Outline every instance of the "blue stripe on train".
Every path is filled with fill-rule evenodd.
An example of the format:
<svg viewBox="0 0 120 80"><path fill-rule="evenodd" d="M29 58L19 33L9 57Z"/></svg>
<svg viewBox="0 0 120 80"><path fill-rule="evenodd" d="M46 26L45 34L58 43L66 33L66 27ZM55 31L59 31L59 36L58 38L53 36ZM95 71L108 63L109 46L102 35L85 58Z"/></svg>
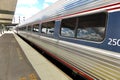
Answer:
<svg viewBox="0 0 120 80"><path fill-rule="evenodd" d="M101 43L88 42L86 41L78 40L67 38L60 37L58 38L62 40L71 42L84 45L90 46L103 49L112 51L116 52L120 52L120 46L116 45L115 46L111 45L108 45L109 41L110 42L109 38L114 39L115 39L119 40L120 38L120 11L118 12L109 13L108 18L108 20L106 29L106 33L104 41ZM57 24L56 25L58 30L60 28L59 24L61 23L57 21ZM57 38L59 37L57 37L59 33L57 35L56 33L56 38ZM120 44L120 41L117 43ZM112 44L114 43L112 42L111 42Z"/></svg>
<svg viewBox="0 0 120 80"><path fill-rule="evenodd" d="M95 2L95 0L76 0L77 1L73 1L73 2L69 4L64 7L65 10L69 10L74 8L80 6L86 5L92 2ZM97 1L99 0L96 0Z"/></svg>

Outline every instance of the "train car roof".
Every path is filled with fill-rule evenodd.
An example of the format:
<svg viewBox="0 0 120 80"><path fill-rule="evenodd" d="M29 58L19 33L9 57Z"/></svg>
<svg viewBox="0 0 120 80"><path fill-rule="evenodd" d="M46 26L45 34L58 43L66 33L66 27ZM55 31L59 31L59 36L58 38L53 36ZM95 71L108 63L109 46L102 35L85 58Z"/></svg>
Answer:
<svg viewBox="0 0 120 80"><path fill-rule="evenodd" d="M111 5L111 6L108 6L108 7L111 7L112 6L112 4L119 3L120 4L120 0L59 0L55 3L54 4L48 7L46 9L42 10L36 14L29 18L26 21L20 24L19 26L29 25L33 23L37 23L38 24L38 23L45 22L46 20L51 20L56 18L58 18L62 16L62 17L65 17L66 15L71 15L71 14L77 13L77 12L85 12L85 11L93 10L98 8L104 8L104 9L100 9L100 10L105 10L106 8L104 8L105 6L107 7L106 5ZM104 7L102 7L103 5Z"/></svg>

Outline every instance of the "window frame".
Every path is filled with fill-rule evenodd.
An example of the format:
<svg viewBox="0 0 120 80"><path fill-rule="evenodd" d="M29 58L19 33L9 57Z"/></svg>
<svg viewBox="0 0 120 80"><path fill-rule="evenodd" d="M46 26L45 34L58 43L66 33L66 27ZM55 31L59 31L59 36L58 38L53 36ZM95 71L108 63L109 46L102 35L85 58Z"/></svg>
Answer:
<svg viewBox="0 0 120 80"><path fill-rule="evenodd" d="M64 19L61 20L60 28L59 35L60 37L65 38L72 39L85 41L90 42L103 42L105 38L107 25L108 19L108 12L104 11L106 12L100 12L89 14L77 16L66 18L65 19L75 18L78 19L80 17L92 15L99 14L104 14L105 16L104 20L105 18L104 22L105 21L104 23L106 23L102 25L105 25L102 27L106 28L104 30L104 34L103 32L104 36L103 34L104 38L103 36L101 41L99 41L93 40L80 38L77 38L77 30L79 25L78 24L79 20L78 22L76 22L75 32L75 36L73 37L62 36L61 33L62 22Z"/></svg>
<svg viewBox="0 0 120 80"><path fill-rule="evenodd" d="M48 31L47 30L49 29L47 25L46 27L46 33L44 33L42 32L42 28L44 28L42 25L42 24L46 23L47 24L51 22L53 22L53 26L51 28L55 29L55 21L47 21L49 22L45 22L41 23L41 27L40 33L43 35L52 36L54 35L54 31L52 34L48 34Z"/></svg>
<svg viewBox="0 0 120 80"><path fill-rule="evenodd" d="M73 32L74 30L74 37L67 36L63 36L61 35L61 31L62 21L68 19L76 18L76 21L77 22L77 16L73 17L67 18L61 20L60 28L59 35L62 37L71 38L75 38L76 32L76 27L74 28ZM77 26L77 23L74 23L76 24L74 25Z"/></svg>
<svg viewBox="0 0 120 80"><path fill-rule="evenodd" d="M32 32L35 33L39 33L40 32L39 28L40 30L40 24L33 24L32 28ZM37 29L39 30L37 31L35 31L34 28ZM37 28L34 27L38 26L37 27Z"/></svg>
<svg viewBox="0 0 120 80"><path fill-rule="evenodd" d="M27 27L27 31L30 32L32 32L32 25L28 25Z"/></svg>

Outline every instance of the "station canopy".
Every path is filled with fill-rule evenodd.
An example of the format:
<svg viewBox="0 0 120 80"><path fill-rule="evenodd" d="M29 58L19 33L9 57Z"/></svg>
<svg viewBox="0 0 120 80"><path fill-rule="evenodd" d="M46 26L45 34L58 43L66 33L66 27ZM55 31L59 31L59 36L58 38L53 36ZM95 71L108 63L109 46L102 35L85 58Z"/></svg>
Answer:
<svg viewBox="0 0 120 80"><path fill-rule="evenodd" d="M12 25L12 21L14 14L17 2L17 0L0 0L0 24L8 25Z"/></svg>

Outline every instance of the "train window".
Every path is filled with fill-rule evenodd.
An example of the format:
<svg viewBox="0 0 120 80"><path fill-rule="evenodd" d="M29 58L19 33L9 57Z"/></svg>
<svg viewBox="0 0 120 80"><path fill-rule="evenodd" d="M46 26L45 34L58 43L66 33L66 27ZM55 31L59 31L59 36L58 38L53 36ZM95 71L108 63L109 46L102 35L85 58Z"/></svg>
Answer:
<svg viewBox="0 0 120 80"><path fill-rule="evenodd" d="M88 40L93 41L98 41L98 42L103 40L104 38L105 32L105 28L106 24L107 14L103 12L102 13L98 13L84 16L80 16L72 18L64 19L62 20L61 25L61 30L60 32L61 36L68 37L72 37L80 39Z"/></svg>
<svg viewBox="0 0 120 80"><path fill-rule="evenodd" d="M20 28L18 28L19 31L23 31L22 30L21 26Z"/></svg>
<svg viewBox="0 0 120 80"><path fill-rule="evenodd" d="M26 27L24 26L25 27L20 27L19 30L22 31L26 31Z"/></svg>
<svg viewBox="0 0 120 80"><path fill-rule="evenodd" d="M28 26L28 31L31 31L32 29L32 27L30 26Z"/></svg>
<svg viewBox="0 0 120 80"><path fill-rule="evenodd" d="M47 33L47 23L42 23L41 33Z"/></svg>
<svg viewBox="0 0 120 80"><path fill-rule="evenodd" d="M33 32L37 32L35 33L39 32L39 24L35 24L34 26L33 24Z"/></svg>
<svg viewBox="0 0 120 80"><path fill-rule="evenodd" d="M63 19L61 23L61 31L60 32L61 36L68 37L75 37L75 31L77 18L69 18L67 19Z"/></svg>
<svg viewBox="0 0 120 80"><path fill-rule="evenodd" d="M26 31L26 26L22 27L22 30L25 31Z"/></svg>
<svg viewBox="0 0 120 80"><path fill-rule="evenodd" d="M54 31L54 29L55 21L52 21L48 22L42 23L41 33L50 34L48 35L53 35Z"/></svg>
<svg viewBox="0 0 120 80"><path fill-rule="evenodd" d="M85 16L78 17L79 21L77 29L76 37L82 39L94 41L102 41L104 38L105 31L106 19L106 13L96 13L98 14L94 14Z"/></svg>

